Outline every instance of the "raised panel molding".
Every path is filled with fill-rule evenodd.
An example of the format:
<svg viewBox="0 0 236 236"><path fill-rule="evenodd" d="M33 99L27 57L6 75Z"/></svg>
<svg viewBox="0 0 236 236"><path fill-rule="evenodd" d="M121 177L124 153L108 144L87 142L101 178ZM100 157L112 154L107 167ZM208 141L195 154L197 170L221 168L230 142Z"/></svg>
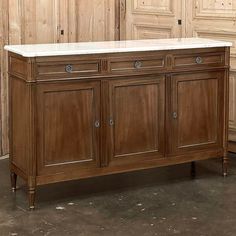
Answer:
<svg viewBox="0 0 236 236"><path fill-rule="evenodd" d="M164 26L148 24L133 24L132 31L133 29L133 34L135 39L148 39L165 38L172 38L173 36L173 27L168 26Z"/></svg>
<svg viewBox="0 0 236 236"><path fill-rule="evenodd" d="M193 18L196 19L207 19L211 18L218 19L228 19L230 20L235 19L236 13L236 1L232 0L193 0L193 6L192 4L194 15L193 13Z"/></svg>
<svg viewBox="0 0 236 236"><path fill-rule="evenodd" d="M174 11L174 1L168 0L157 1L153 0L132 0L132 13L137 14L156 14L164 16L165 15L172 16L175 14Z"/></svg>

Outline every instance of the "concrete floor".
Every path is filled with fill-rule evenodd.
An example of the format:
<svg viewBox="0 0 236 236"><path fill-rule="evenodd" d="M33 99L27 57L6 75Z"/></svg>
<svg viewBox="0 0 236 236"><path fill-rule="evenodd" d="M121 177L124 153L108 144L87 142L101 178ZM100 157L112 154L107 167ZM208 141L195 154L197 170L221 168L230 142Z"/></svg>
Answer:
<svg viewBox="0 0 236 236"><path fill-rule="evenodd" d="M22 181L18 182L19 189L16 194L10 193L10 187L8 167L8 160L0 160L0 236L15 235L19 236L36 235L53 235L58 236L62 235L89 236L101 235L108 236L150 236L154 235L161 236L177 235L186 236L236 236L236 157L231 156L230 175L226 178L221 177L221 164L218 160L214 160L197 163L197 176L195 180L191 179L189 173L189 164L155 169L151 170L110 176L70 182L41 187L37 190L37 209L33 212L27 211L26 189Z"/></svg>

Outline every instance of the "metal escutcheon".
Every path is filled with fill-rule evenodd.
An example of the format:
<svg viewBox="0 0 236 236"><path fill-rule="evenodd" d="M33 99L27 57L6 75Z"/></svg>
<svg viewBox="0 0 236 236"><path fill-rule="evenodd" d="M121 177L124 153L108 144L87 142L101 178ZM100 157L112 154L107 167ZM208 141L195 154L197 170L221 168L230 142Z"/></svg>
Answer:
<svg viewBox="0 0 236 236"><path fill-rule="evenodd" d="M202 57L197 57L196 60L197 65L198 64L202 64L203 62L203 61Z"/></svg>
<svg viewBox="0 0 236 236"><path fill-rule="evenodd" d="M100 122L99 121L95 121L95 127L98 128L100 127Z"/></svg>
<svg viewBox="0 0 236 236"><path fill-rule="evenodd" d="M140 61L135 61L134 66L137 70L138 69L142 67L142 62Z"/></svg>
<svg viewBox="0 0 236 236"><path fill-rule="evenodd" d="M110 126L113 126L114 124L114 123L113 119L110 119L109 122Z"/></svg>
<svg viewBox="0 0 236 236"><path fill-rule="evenodd" d="M178 115L177 117L177 112L173 112L173 118L176 119L177 119Z"/></svg>
<svg viewBox="0 0 236 236"><path fill-rule="evenodd" d="M71 65L66 65L65 70L67 73L71 73L73 70L73 66Z"/></svg>

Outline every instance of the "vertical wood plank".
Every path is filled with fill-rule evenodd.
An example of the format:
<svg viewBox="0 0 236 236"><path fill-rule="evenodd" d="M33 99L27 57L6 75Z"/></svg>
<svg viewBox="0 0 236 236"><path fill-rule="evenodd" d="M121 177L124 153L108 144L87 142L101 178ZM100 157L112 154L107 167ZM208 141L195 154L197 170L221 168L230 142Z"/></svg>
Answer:
<svg viewBox="0 0 236 236"><path fill-rule="evenodd" d="M8 114L8 80L7 71L8 63L6 50L5 52L3 48L4 46L5 45L9 43L9 37L8 39L9 31L8 17L9 11L8 13L9 1L7 0L2 0L0 3L0 74L1 82L0 86L1 90L1 94L0 99L1 97L0 119L1 124L0 129L0 133L1 137L0 144L1 145L0 154L3 155L7 154L9 149L8 130L8 116L5 114Z"/></svg>
<svg viewBox="0 0 236 236"><path fill-rule="evenodd" d="M59 5L58 15L58 38L60 43L70 42L70 35L69 37L70 32L69 27L70 9L71 2L73 2L75 1L59 0L58 5Z"/></svg>
<svg viewBox="0 0 236 236"><path fill-rule="evenodd" d="M6 12L7 10L9 17L9 44L21 44L22 42L22 8L23 0L9 0L9 4L5 9ZM9 7L10 6L12 7Z"/></svg>

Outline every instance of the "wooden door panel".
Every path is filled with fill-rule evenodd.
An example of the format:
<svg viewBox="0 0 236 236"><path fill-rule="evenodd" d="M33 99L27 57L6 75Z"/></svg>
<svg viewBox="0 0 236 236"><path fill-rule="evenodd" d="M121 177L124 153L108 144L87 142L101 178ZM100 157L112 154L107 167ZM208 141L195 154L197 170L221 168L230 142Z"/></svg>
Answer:
<svg viewBox="0 0 236 236"><path fill-rule="evenodd" d="M178 25L178 19L184 20L183 14L184 4L183 0L176 1L162 0L164 1L144 0L121 0L122 4L121 13L121 39L144 39L167 38L178 37L183 36L184 32L184 27Z"/></svg>
<svg viewBox="0 0 236 236"><path fill-rule="evenodd" d="M39 125L38 129L39 135L39 167L38 171L43 173L49 169L52 171L60 171L62 167L63 169L69 168L71 164L87 167L95 166L99 164L99 127L95 128L95 122L100 120L100 82L82 82L84 83L52 84L43 84L39 86L38 95L38 99L39 109L38 113L39 117Z"/></svg>
<svg viewBox="0 0 236 236"><path fill-rule="evenodd" d="M115 120L116 124L115 129L115 157L120 156L131 153L135 154L136 153L144 152L152 150L158 150L158 106L158 85L145 85L144 88L139 85L133 86L116 88L114 100L115 106L116 111L122 111L116 113ZM135 99L133 98L135 93Z"/></svg>
<svg viewBox="0 0 236 236"><path fill-rule="evenodd" d="M135 160L138 158L143 159L158 158L163 156L164 126L164 77L158 77L156 78L149 78L137 80L133 79L115 81L109 82L109 95L110 109L109 113L110 117L114 122L114 125L110 127L110 134L111 144L109 145L111 162L121 163L124 161L131 161L135 156Z"/></svg>
<svg viewBox="0 0 236 236"><path fill-rule="evenodd" d="M221 142L220 138L223 134L223 127L220 127L223 118L221 114L223 114L221 103L224 99L222 96L224 87L223 80L224 73L202 73L178 75L173 75L171 85L172 92L171 103L172 105L171 118L173 126L174 140L172 148L172 152L179 153L187 151L191 151L213 147L220 146Z"/></svg>

